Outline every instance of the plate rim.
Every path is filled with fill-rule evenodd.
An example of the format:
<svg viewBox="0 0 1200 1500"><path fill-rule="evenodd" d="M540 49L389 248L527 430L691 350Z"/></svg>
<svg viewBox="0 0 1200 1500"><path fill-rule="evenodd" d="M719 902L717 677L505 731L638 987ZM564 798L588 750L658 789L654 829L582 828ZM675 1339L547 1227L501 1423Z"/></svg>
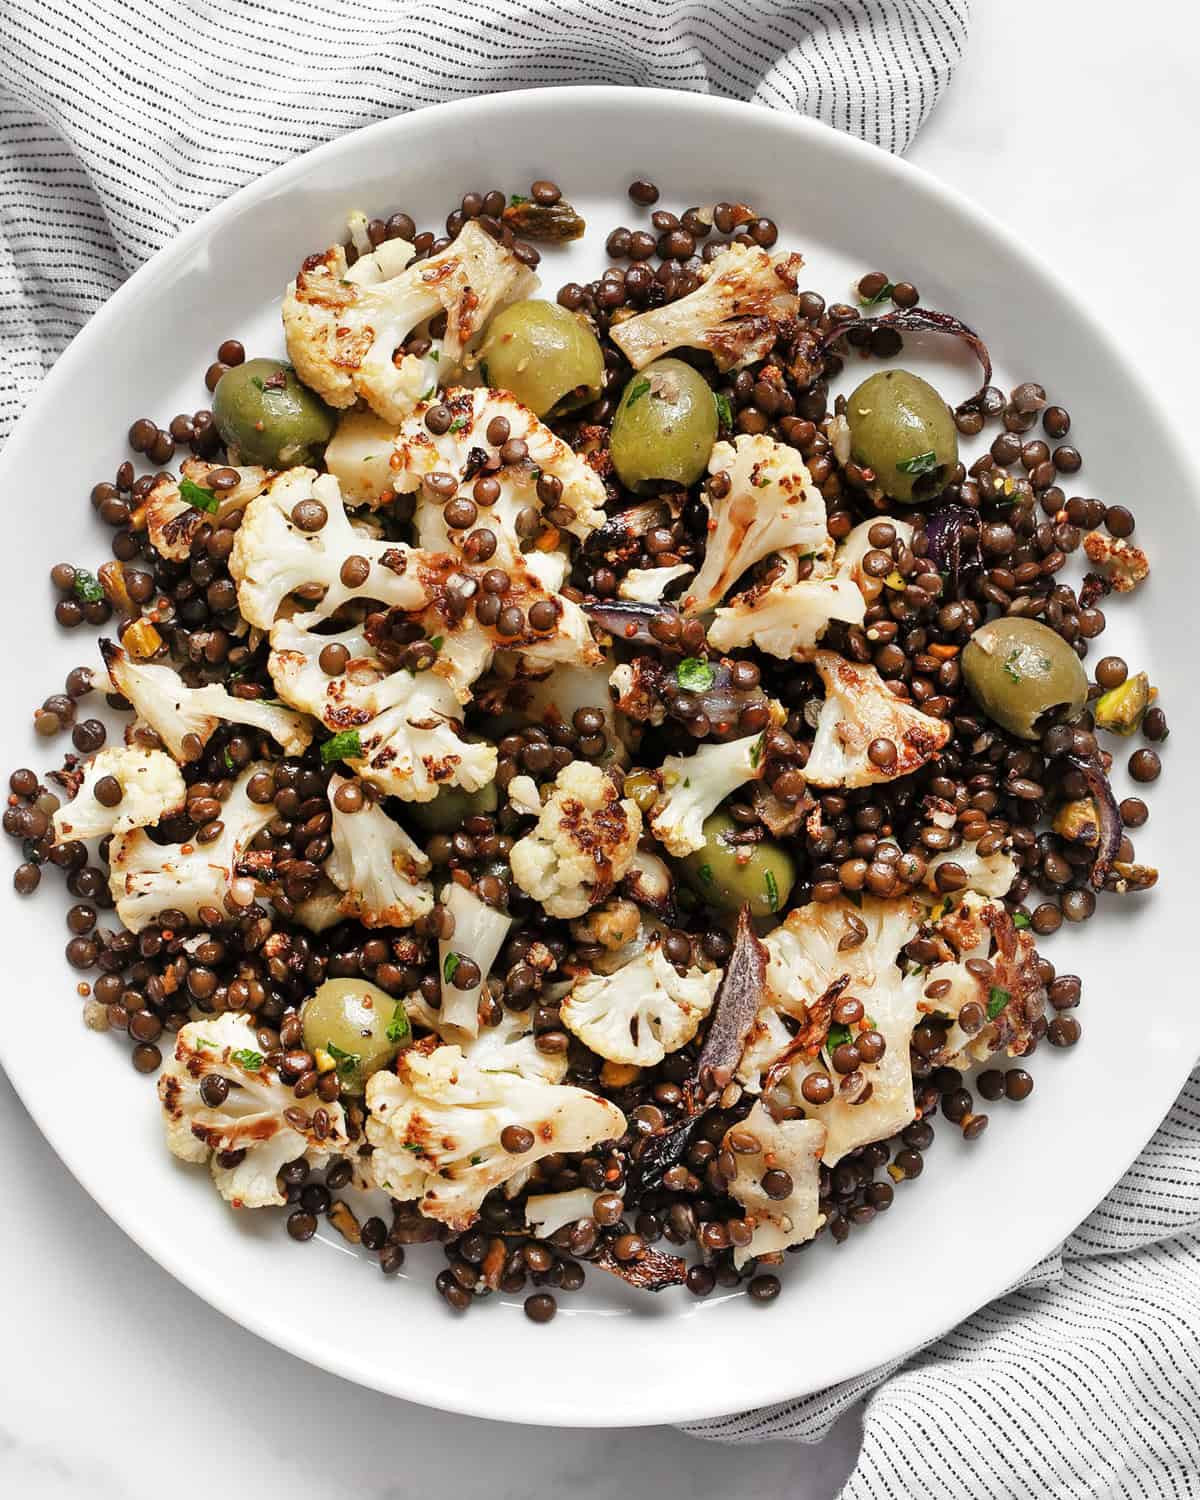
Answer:
<svg viewBox="0 0 1200 1500"><path fill-rule="evenodd" d="M511 106L552 111L569 100L617 110L629 95L651 110L691 112L710 129L724 116L734 127L750 113L768 113L781 133L820 140L823 149L872 163L871 169L922 184L922 191L998 246L1013 263L1037 278L1082 321L1113 362L1127 370L1139 390L1153 389L1140 358L1124 346L1055 267L965 193L925 169L813 117L687 90L596 84L520 89L466 97L421 107L358 127L285 161L207 209L137 268L74 335L39 385L0 450L0 480L4 479L15 438L38 422L94 346L110 332L144 285L163 275L251 203L283 193L314 164L358 151L364 139L403 134L415 118L434 114L451 126L460 117L502 115ZM853 1357L838 1362L834 1350L819 1382L783 1375L761 1386L749 1401L732 1392L708 1402L694 1398L671 1402L669 1392L657 1391L654 1411L634 1403L619 1419L582 1409L535 1414L500 1389L429 1383L415 1376L405 1381L392 1366L374 1369L321 1345L319 1338L255 1308L201 1263L190 1263L165 1225L160 1231L150 1215L144 1223L129 1209L109 1204L101 1174L74 1160L68 1133L26 1096L4 1031L0 1029L0 1064L27 1113L67 1170L102 1211L174 1280L233 1322L305 1362L354 1383L421 1405L469 1416L524 1425L599 1428L693 1423L804 1397L917 1352L1017 1285L1062 1242L1030 1229L1037 1249L1021 1262L1020 1275L981 1276L970 1291L946 1302L954 1311L936 1321L936 1332L915 1344L899 1339L864 1372ZM1090 1206L1089 1213L1111 1193L1169 1113L1194 1064L1189 1052L1182 1048L1161 1092L1166 1103L1149 1133L1114 1168L1096 1175L1107 1184ZM1159 405L1154 412L1163 449L1195 506L1196 489L1176 421Z"/></svg>

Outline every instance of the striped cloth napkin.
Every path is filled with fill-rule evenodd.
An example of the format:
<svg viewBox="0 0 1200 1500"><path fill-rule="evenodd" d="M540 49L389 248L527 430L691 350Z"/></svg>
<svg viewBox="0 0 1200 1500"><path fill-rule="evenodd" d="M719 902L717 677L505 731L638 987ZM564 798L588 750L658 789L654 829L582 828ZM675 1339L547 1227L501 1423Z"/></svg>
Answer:
<svg viewBox="0 0 1200 1500"><path fill-rule="evenodd" d="M549 83L604 83L692 89L809 114L894 151L904 151L949 80L965 44L968 0L640 0L383 0L99 0L61 8L39 0L0 0L0 442L64 345L130 272L195 217L239 186L322 141L381 118L439 100ZM686 1428L697 1436L733 1443L778 1438L815 1443L850 1406L866 1397L863 1451L843 1494L849 1500L1200 1496L1200 1081L1194 1078L1151 1144L1107 1201L1016 1289L919 1353L812 1396Z"/></svg>

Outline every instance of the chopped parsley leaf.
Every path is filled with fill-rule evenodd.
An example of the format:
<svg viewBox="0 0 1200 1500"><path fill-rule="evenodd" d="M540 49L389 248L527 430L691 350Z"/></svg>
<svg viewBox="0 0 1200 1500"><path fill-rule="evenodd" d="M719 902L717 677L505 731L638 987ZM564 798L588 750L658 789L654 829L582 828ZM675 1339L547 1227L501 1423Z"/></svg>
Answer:
<svg viewBox="0 0 1200 1500"><path fill-rule="evenodd" d="M73 590L77 598L84 603L97 602L104 598L104 589L94 574L82 569L76 569L73 585Z"/></svg>
<svg viewBox="0 0 1200 1500"><path fill-rule="evenodd" d="M514 193L510 196L509 203L510 206L516 206L530 201L528 197L524 195Z"/></svg>
<svg viewBox="0 0 1200 1500"><path fill-rule="evenodd" d="M233 759L227 747L222 750L223 762L227 770L231 772L235 769Z"/></svg>
<svg viewBox="0 0 1200 1500"><path fill-rule="evenodd" d="M239 1066L249 1071L256 1072L263 1068L264 1058L260 1052L250 1049L239 1049L231 1052L231 1060Z"/></svg>
<svg viewBox="0 0 1200 1500"><path fill-rule="evenodd" d="M752 769L757 769L760 763L765 744L765 730L752 747L750 751L750 761Z"/></svg>
<svg viewBox="0 0 1200 1500"><path fill-rule="evenodd" d="M650 392L651 386L649 378L643 378L632 383L628 389L624 402L626 409L630 409L640 399Z"/></svg>
<svg viewBox="0 0 1200 1500"><path fill-rule="evenodd" d="M440 652L444 643L444 637L440 635L430 638L429 643L430 647L436 652Z"/></svg>
<svg viewBox="0 0 1200 1500"><path fill-rule="evenodd" d="M359 731L355 729L339 731L320 746L320 753L322 764L327 766L346 758L360 758L363 754Z"/></svg>
<svg viewBox="0 0 1200 1500"><path fill-rule="evenodd" d="M258 391L262 392L266 389L263 380L257 376L251 376L251 382Z"/></svg>
<svg viewBox="0 0 1200 1500"><path fill-rule="evenodd" d="M768 868L764 873L764 878L768 902L771 911L776 912L779 907L779 895L776 880L772 871Z"/></svg>
<svg viewBox="0 0 1200 1500"><path fill-rule="evenodd" d="M1009 991L998 986L991 986L987 1008L987 1016L989 1020L995 1019L1007 1005L1011 998Z"/></svg>
<svg viewBox="0 0 1200 1500"><path fill-rule="evenodd" d="M859 297L859 306L866 307L878 305L891 298L895 289L893 283L886 282L874 296L867 298Z"/></svg>
<svg viewBox="0 0 1200 1500"><path fill-rule="evenodd" d="M940 464L936 453L932 450L927 450L910 458L899 461L896 465L897 470L902 473L913 476L921 476L931 473L939 468Z"/></svg>
<svg viewBox="0 0 1200 1500"><path fill-rule="evenodd" d="M681 661L676 670L676 677L679 687L686 690L702 692L711 687L715 680L715 673L708 661L698 658L688 657Z"/></svg>
<svg viewBox="0 0 1200 1500"><path fill-rule="evenodd" d="M213 492L185 477L180 479L178 486L180 497L193 507L209 514L215 514L219 508L219 501Z"/></svg>
<svg viewBox="0 0 1200 1500"><path fill-rule="evenodd" d="M831 1058L837 1047L849 1043L854 1039L848 1025L836 1024L831 1024L825 1040L825 1048Z"/></svg>
<svg viewBox="0 0 1200 1500"><path fill-rule="evenodd" d="M714 398L718 415L719 426L727 428L732 427L733 419L732 407L728 397L724 393L714 392Z"/></svg>
<svg viewBox="0 0 1200 1500"><path fill-rule="evenodd" d="M711 884L713 881L713 873L710 865L706 863L699 868L698 873L700 880L706 884Z"/></svg>
<svg viewBox="0 0 1200 1500"><path fill-rule="evenodd" d="M1021 660L1021 648L1017 647L1010 652L1003 664L1003 669L1006 675L1015 683L1021 683L1022 675L1016 664Z"/></svg>
<svg viewBox="0 0 1200 1500"><path fill-rule="evenodd" d="M402 1001L397 1000L393 1015L386 1028L386 1035L389 1042L400 1043L410 1040L412 1035L411 1025Z"/></svg>
<svg viewBox="0 0 1200 1500"><path fill-rule="evenodd" d="M334 1060L338 1077L344 1080L352 1078L356 1075L361 1063L361 1055L344 1050L331 1041L327 1041L325 1049Z"/></svg>
<svg viewBox="0 0 1200 1500"><path fill-rule="evenodd" d="M1013 914L1013 922L1015 927L1019 930L1028 929L1031 925L1031 921L1029 916L1025 912L1018 911Z"/></svg>
<svg viewBox="0 0 1200 1500"><path fill-rule="evenodd" d="M459 954L450 951L446 956L443 966L443 977L446 983L451 983L460 965L461 960Z"/></svg>
<svg viewBox="0 0 1200 1500"><path fill-rule="evenodd" d="M456 433L464 429L468 424L468 419L464 416L458 416L451 423L448 430L451 433Z"/></svg>

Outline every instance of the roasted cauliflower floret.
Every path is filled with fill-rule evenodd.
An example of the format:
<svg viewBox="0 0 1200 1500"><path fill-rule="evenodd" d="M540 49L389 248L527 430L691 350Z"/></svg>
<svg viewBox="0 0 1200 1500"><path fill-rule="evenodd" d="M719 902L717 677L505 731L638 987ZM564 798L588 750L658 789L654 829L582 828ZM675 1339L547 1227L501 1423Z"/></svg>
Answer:
<svg viewBox="0 0 1200 1500"><path fill-rule="evenodd" d="M776 1252L812 1239L823 1222L819 1207L820 1164L826 1141L826 1129L818 1120L802 1119L777 1122L761 1102L756 1102L746 1119L725 1134L727 1148L732 1134L743 1147L751 1137L758 1143L758 1151L730 1150L738 1170L728 1189L731 1196L741 1203L754 1233L749 1243L734 1248L734 1263L739 1268L750 1258ZM793 1186L783 1198L768 1194L761 1183L765 1175L770 1171L786 1173Z"/></svg>
<svg viewBox="0 0 1200 1500"><path fill-rule="evenodd" d="M966 876L967 883L964 888L992 897L1003 897L1009 891L1017 874L1017 865L1011 853L999 848L987 856L980 855L976 844L965 844L936 855L928 861L925 884L930 891L940 895L936 881L937 871L944 865L953 864L959 867Z"/></svg>
<svg viewBox="0 0 1200 1500"><path fill-rule="evenodd" d="M450 921L450 933L439 941L439 969L442 998L438 1029L449 1039L457 1041L476 1036L479 1030L478 1006L482 988L506 938L513 920L507 913L487 904L467 887L451 882L443 893L442 906Z"/></svg>
<svg viewBox="0 0 1200 1500"><path fill-rule="evenodd" d="M113 747L101 751L84 767L83 780L71 801L54 812L52 822L56 842L105 836L151 825L184 806L187 788L174 761L165 752L134 747Z"/></svg>
<svg viewBox="0 0 1200 1500"><path fill-rule="evenodd" d="M905 976L896 963L902 948L919 930L925 909L915 899L883 900L864 896L860 908L843 899L797 907L764 940L768 953L766 1001L746 1040L737 1076L751 1091L778 1089L826 1127L825 1162L831 1166L855 1147L890 1136L914 1119L909 1042L918 1017L924 982L919 975ZM863 1062L858 1071L863 1084L856 1092L843 1092L836 1073L834 1098L819 1107L804 1100L799 1089L806 1072L824 1066L837 1043L830 1023L837 998L860 998L866 1014L855 1030L875 1030L885 1041L885 1050L875 1063ZM782 1024L790 1016L794 1031ZM842 1040L853 1040L850 1029Z"/></svg>
<svg viewBox="0 0 1200 1500"><path fill-rule="evenodd" d="M459 1047L419 1043L399 1054L396 1074L378 1072L367 1082L368 1139L374 1147L375 1175L383 1189L399 1200L419 1199L420 1212L461 1232L472 1224L487 1193L552 1152L583 1152L598 1142L619 1137L625 1129L625 1117L615 1106L581 1089L527 1079L508 1072L486 1072L468 1062ZM509 1126L523 1127L533 1135L533 1145L524 1152L507 1151L500 1137Z"/></svg>
<svg viewBox="0 0 1200 1500"><path fill-rule="evenodd" d="M1044 1012L1046 992L1032 935L1016 928L1011 915L1002 905L970 890L934 924L933 933L947 957L929 968L920 979L924 989L920 1007L923 1014L943 1017L951 1023L937 1061L965 1069L1001 1051L1020 1057L1027 1051L1036 1021ZM966 966L970 960L985 960L991 967L979 974Z"/></svg>
<svg viewBox="0 0 1200 1500"><path fill-rule="evenodd" d="M343 893L340 912L347 917L357 917L366 927L406 927L433 909L433 888L425 877L431 868L429 859L407 833L359 786L362 802L356 811L343 811L338 799L339 790L356 785L351 779L334 774L328 788L333 848L323 867L332 884Z"/></svg>
<svg viewBox="0 0 1200 1500"><path fill-rule="evenodd" d="M722 651L751 647L784 659L803 657L812 650L833 620L857 625L863 621L867 604L855 583L846 579L814 578L791 582L778 580L733 597L728 606L718 608L707 632L710 645Z"/></svg>
<svg viewBox="0 0 1200 1500"><path fill-rule="evenodd" d="M311 626L325 619L350 600L365 597L405 609L424 609L450 572L448 559L429 559L404 544L378 540L352 524L344 508L337 481L312 469L297 468L284 471L247 507L229 559L229 570L237 585L240 612L253 625L269 631L290 595L301 589L312 607L291 616L299 627ZM315 507L299 513L308 525L319 522L313 529L303 529L293 518L301 504Z"/></svg>
<svg viewBox="0 0 1200 1500"><path fill-rule="evenodd" d="M804 775L812 786L860 788L909 774L934 758L950 736L951 725L894 696L874 667L857 664L829 651L817 651L813 660L827 690ZM886 741L894 747L895 759L878 764L867 753L875 741Z"/></svg>
<svg viewBox="0 0 1200 1500"><path fill-rule="evenodd" d="M357 730L358 740L343 756L346 763L383 793L411 801L431 801L443 785L459 786L469 791L479 790L495 778L498 751L491 743L463 740L455 692L445 681L430 672L411 673L394 672L380 684L377 695L381 709Z"/></svg>
<svg viewBox="0 0 1200 1500"><path fill-rule="evenodd" d="M622 798L608 775L595 765L575 760L558 773L552 795L543 807L536 827L514 845L509 858L514 880L529 896L540 902L549 915L564 918L578 917L603 899L630 866L642 828L641 813L633 800Z"/></svg>
<svg viewBox="0 0 1200 1500"><path fill-rule="evenodd" d="M200 1163L211 1157L211 1173L221 1195L235 1207L255 1208L286 1203L276 1177L284 1164L304 1157L313 1166L324 1165L331 1153L347 1150L350 1144L341 1105L336 1102L318 1104L323 1118L317 1122L313 1099L301 1101L266 1063L260 1050L253 1016L229 1012L185 1025L177 1034L175 1050L157 1081L170 1152L182 1160ZM214 1106L207 1103L201 1086L208 1077L222 1078L227 1086L222 1103Z"/></svg>
<svg viewBox="0 0 1200 1500"><path fill-rule="evenodd" d="M797 556L826 556L833 548L827 526L825 504L798 452L764 435L740 435L732 442L719 442L713 448L708 465L710 477L707 497L710 513L704 563L683 598L683 609L694 615L711 609L747 569L773 552L795 549Z"/></svg>
<svg viewBox="0 0 1200 1500"><path fill-rule="evenodd" d="M715 256L699 289L675 301L632 317L613 327L611 337L636 370L682 346L710 352L719 370L726 371L765 357L777 338L781 323L797 314L797 276L804 263L799 253L771 255L761 248L732 244Z"/></svg>
<svg viewBox="0 0 1200 1500"><path fill-rule="evenodd" d="M425 362L411 354L394 357L418 326L443 311L448 319L441 350L447 377L460 367L488 319L504 306L533 294L538 278L507 249L472 220L442 253L402 268L393 259L352 274L341 246L309 258L285 295L282 311L288 354L301 379L335 408L346 408L362 397L378 416L397 422L428 394Z"/></svg>
<svg viewBox="0 0 1200 1500"><path fill-rule="evenodd" d="M139 722L154 731L168 751L179 761L194 759L222 723L246 725L267 732L287 754L301 754L311 742L314 726L302 715L277 705L234 697L217 683L189 689L170 665L132 662L123 647L102 638L100 648L113 689L130 703Z"/></svg>
<svg viewBox="0 0 1200 1500"><path fill-rule="evenodd" d="M618 596L622 599L634 602L650 603L659 602L672 582L691 574L694 570L691 564L681 563L670 566L647 568L630 568L621 579L618 585Z"/></svg>
<svg viewBox="0 0 1200 1500"><path fill-rule="evenodd" d="M1115 592L1122 593L1132 592L1150 573L1150 565L1145 553L1128 540L1115 538L1105 532L1093 531L1086 534L1083 539L1084 552L1090 561L1106 569L1108 581Z"/></svg>
<svg viewBox="0 0 1200 1500"><path fill-rule="evenodd" d="M567 1055L546 1053L538 1050L532 1026L533 1011L519 1012L504 1009L498 1024L480 1027L476 1036L469 1040L461 1040L449 1034L442 1039L457 1042L469 1064L483 1072L515 1074L523 1079L556 1083L561 1083L568 1069ZM439 1024L432 1027L441 1035Z"/></svg>
<svg viewBox="0 0 1200 1500"><path fill-rule="evenodd" d="M189 557L192 539L203 524L215 525L243 508L264 489L274 475L272 470L259 467L237 468L238 484L217 491L210 486L210 475L228 467L209 463L197 458L189 458L183 462L179 481L167 475L158 477L144 500L145 522L151 543L162 557L183 562Z"/></svg>
<svg viewBox="0 0 1200 1500"><path fill-rule="evenodd" d="M638 955L612 974L591 974L576 980L561 1009L563 1025L597 1054L614 1062L650 1068L691 1040L711 1008L721 975L716 969L706 973L694 966L681 975L662 951L660 940L655 936Z"/></svg>
<svg viewBox="0 0 1200 1500"><path fill-rule="evenodd" d="M664 759L661 770L661 791L650 812L648 821L653 834L674 857L681 858L704 845L703 825L706 818L731 794L746 783L758 779L762 769L763 735L756 734L725 743L706 743L688 756L669 756Z"/></svg>
<svg viewBox="0 0 1200 1500"><path fill-rule="evenodd" d="M141 827L114 837L109 849L109 882L118 917L130 931L139 932L165 910L181 911L186 919L202 926L225 918L231 902L234 910L253 902L255 870L243 862L252 838L275 817L274 805L251 802L246 790L253 774L271 769L264 762L247 766L236 782L221 810L222 833L211 843L156 844Z"/></svg>

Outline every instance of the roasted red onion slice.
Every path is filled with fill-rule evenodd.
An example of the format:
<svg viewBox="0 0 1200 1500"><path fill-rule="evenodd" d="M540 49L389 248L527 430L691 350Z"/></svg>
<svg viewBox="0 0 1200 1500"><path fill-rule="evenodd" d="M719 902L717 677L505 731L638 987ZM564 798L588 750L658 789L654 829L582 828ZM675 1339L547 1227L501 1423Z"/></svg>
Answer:
<svg viewBox="0 0 1200 1500"><path fill-rule="evenodd" d="M678 610L673 606L659 602L619 601L587 601L581 606L589 618L619 641L661 647L665 640L678 639L681 620ZM650 631L652 623L657 623L663 633L661 638Z"/></svg>
<svg viewBox="0 0 1200 1500"><path fill-rule="evenodd" d="M606 1244L591 1259L591 1263L619 1277L638 1289L657 1292L683 1284L686 1278L686 1262L680 1257L648 1248L635 1260L627 1262L619 1261Z"/></svg>
<svg viewBox="0 0 1200 1500"><path fill-rule="evenodd" d="M1123 832L1123 827L1118 805L1107 776L1095 758L1069 755L1064 758L1083 777L1098 814L1098 838L1090 878L1091 885L1098 890L1103 888L1110 870L1119 853Z"/></svg>
<svg viewBox="0 0 1200 1500"><path fill-rule="evenodd" d="M988 350L979 335L953 315L929 309L915 308L873 317L846 319L836 323L824 334L823 347L827 352L838 339L852 329L892 328L903 331L928 331L948 334L963 340L976 356L983 370L983 381L979 390L956 408L958 412L981 411L986 391L992 380L992 366Z"/></svg>
<svg viewBox="0 0 1200 1500"><path fill-rule="evenodd" d="M716 996L712 1020L696 1068L696 1086L699 1098L705 1099L730 1083L740 1061L746 1038L764 1001L768 953L755 933L748 904L744 904L739 913L732 952Z"/></svg>
<svg viewBox="0 0 1200 1500"><path fill-rule="evenodd" d="M963 599L973 581L984 570L979 541L980 518L977 512L965 506L949 504L931 512L927 520L924 533L931 557L946 580L947 598Z"/></svg>

